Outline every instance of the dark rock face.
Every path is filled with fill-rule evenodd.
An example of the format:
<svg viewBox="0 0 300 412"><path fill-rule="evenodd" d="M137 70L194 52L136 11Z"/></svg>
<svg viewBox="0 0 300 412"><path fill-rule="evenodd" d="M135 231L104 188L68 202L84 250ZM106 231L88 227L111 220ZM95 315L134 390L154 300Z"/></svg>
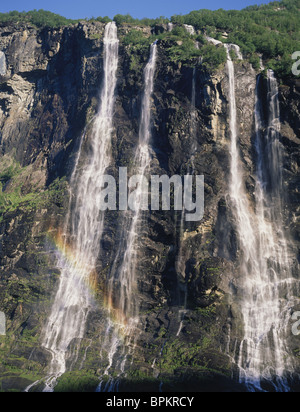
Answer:
<svg viewBox="0 0 300 412"><path fill-rule="evenodd" d="M243 323L235 297L239 283L237 236L233 217L227 202L229 173L228 77L224 68L211 75L198 62L195 73L196 100L195 105L196 130L192 133L191 109L193 68L169 62L165 49L160 45L153 98L152 172L159 175L188 174L194 154L194 173L205 176L205 214L201 222L185 223L183 234L180 229L181 214L177 212L152 212L146 215L139 250L138 277L141 329L130 370L120 389L158 390L162 382L164 390L244 390L233 380L236 370L230 355L242 337ZM98 105L99 86L102 78L102 57L104 25L100 23L82 23L75 27L38 31L31 27L0 27L0 48L5 54L7 72L0 76L0 176L4 193L14 193L17 187L22 199L3 209L0 225L0 309L7 315L7 336L0 338L0 378L3 390L16 389L24 390L25 386L46 375L50 355L40 347L42 330L50 310L59 277L55 264L54 238L63 223L68 203L68 183L83 130L92 118ZM300 138L299 131L299 84L293 81L280 88L282 134L281 141L284 147L284 179L286 191L285 224L294 246L296 272L300 264L299 163ZM113 140L113 156L110 173L115 174L120 166L130 167L138 139L138 129L143 82L143 63L135 70L130 69L127 51L121 40ZM122 212L108 211L106 217L104 234L97 266L97 286L95 310L88 320L86 337L81 344L84 358L83 369L91 383L103 372L104 360L99 358L105 313L101 307L107 275L114 261L122 226ZM240 147L249 197L253 199L255 166L253 113L257 75L248 63L240 62L235 64ZM19 164L18 174L6 178L7 168ZM298 365L299 343L295 337L292 345ZM129 29L125 26L118 31L121 37ZM150 28L144 28L145 34L150 36ZM141 57L142 63L148 59L146 55ZM176 264L180 258L180 271Z"/></svg>

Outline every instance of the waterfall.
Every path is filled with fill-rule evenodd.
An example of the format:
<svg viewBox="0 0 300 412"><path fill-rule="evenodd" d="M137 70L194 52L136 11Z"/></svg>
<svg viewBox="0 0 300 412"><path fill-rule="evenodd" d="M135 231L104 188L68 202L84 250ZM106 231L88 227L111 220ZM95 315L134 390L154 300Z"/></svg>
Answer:
<svg viewBox="0 0 300 412"><path fill-rule="evenodd" d="M282 154L279 138L280 129L278 91L277 83L272 71L268 71L268 93L269 115L267 131L263 135L262 113L257 86L255 112L257 165L255 200L255 210L253 211L245 189L242 166L238 146L237 113L235 91L235 78L234 65L230 56L231 45L225 45L227 52L227 65L229 80L230 125L231 139L230 152L231 160L230 195L232 210L235 219L239 244L240 264L239 268L242 279L242 289L240 293L240 304L244 322L244 337L241 343L238 356L238 363L240 374L240 382L245 384L249 391L289 391L288 377L293 371L293 367L286 343L291 308L296 304L293 295L293 287L296 281L292 276L290 270L291 264L288 252L288 244L284 232L281 200L283 188L282 179Z"/></svg>
<svg viewBox="0 0 300 412"><path fill-rule="evenodd" d="M187 307L187 284L182 282L186 277L185 268L185 264L187 256L187 252L184 247L184 241L185 211L184 206L181 215L179 230L179 243L178 252L175 263L175 270L178 278L179 290L179 305L185 309L179 310L178 315L179 326L178 331L176 336L179 336L183 328L184 320L186 313L188 312ZM197 136L196 105L196 67L194 67L192 74L192 91L191 96L190 119L190 127L189 127L191 143L189 152L190 158L190 163L187 169L188 174L194 175L195 170L194 159L197 148L196 140Z"/></svg>
<svg viewBox="0 0 300 412"><path fill-rule="evenodd" d="M51 352L52 356L49 373L44 391L53 391L59 377L67 370L67 362L73 364L77 361L80 340L84 337L87 318L93 302L90 287L95 272L96 260L99 253L99 246L103 229L104 213L99 212L100 208L101 192L104 173L110 163L111 137L116 85L116 75L118 64L118 46L117 29L115 23L108 23L105 28L104 41L104 70L103 81L100 96L100 104L99 109L94 119L88 151L89 155L84 164L81 157L84 144L82 140L81 147L70 183L70 198L69 211L66 218L63 239L62 253L58 257L58 266L61 271L59 286L45 330L42 345Z"/></svg>
<svg viewBox="0 0 300 412"><path fill-rule="evenodd" d="M229 53L230 49L230 46L226 44L227 58L227 64L229 83L229 97L230 119L231 142L230 149L231 162L230 169L230 195L233 209L236 219L237 217L236 223L238 228L241 246L245 252L245 260L248 261L255 257L250 255L254 248L255 240L255 236L253 231L253 227L247 195L245 190L239 155L237 125L237 112L235 92L235 78L234 65Z"/></svg>
<svg viewBox="0 0 300 412"><path fill-rule="evenodd" d="M173 23L169 22L167 26L169 32L171 32L172 31L174 26Z"/></svg>
<svg viewBox="0 0 300 412"><path fill-rule="evenodd" d="M292 275L291 270L292 262L289 256L288 243L283 226L282 201L283 191L282 168L282 152L279 136L280 130L278 88L274 73L269 69L268 74L268 98L269 116L265 133L263 132L262 109L258 95L260 78L258 82L256 92L255 119L257 163L257 170L255 195L257 227L256 241L257 257L257 268L255 273L251 273L245 284L245 293L242 307L245 325L245 334L240 351L239 364L241 372L241 381L245 382L249 390L264 390L289 391L289 378L293 373L293 365L286 341L290 333L289 326L291 315L291 310L296 303L296 291L298 287L298 282Z"/></svg>
<svg viewBox="0 0 300 412"><path fill-rule="evenodd" d="M215 39L208 36L205 36L206 40L209 42L210 42L215 45L224 44L220 41Z"/></svg>
<svg viewBox="0 0 300 412"><path fill-rule="evenodd" d="M148 187L144 185L144 180L150 168L151 158L149 148L151 136L151 101L154 85L154 79L157 55L157 45L156 42L151 45L149 60L144 70L144 91L142 99L141 112L141 116L139 128L139 140L134 159L134 165L137 177L134 200L134 211L126 211L122 224L123 230L121 235L115 263L112 268L109 281L108 290L108 304L110 313L110 317L114 322L110 321L107 330L105 346L109 346L108 354L109 364L105 374L108 374L109 370L112 367L115 357L117 364L113 370L120 369L120 374L124 372L125 365L128 355L128 351L134 344L137 334L136 330L139 319L139 306L136 274L138 259L138 240L143 220L142 211L148 209ZM123 341L118 337L121 335L125 336L125 344L128 348L125 350ZM105 390L109 391L109 385L107 385Z"/></svg>
<svg viewBox="0 0 300 412"><path fill-rule="evenodd" d="M195 30L193 26L191 25L184 24L184 26L187 32L191 35L195 35Z"/></svg>
<svg viewBox="0 0 300 412"><path fill-rule="evenodd" d="M148 211L148 203L144 204L145 195L148 198L148 189L145 194L143 181L148 170L149 172L151 158L149 150L149 146L151 135L151 97L153 92L155 71L157 52L157 44L151 45L149 62L146 65L144 73L144 93L142 101L142 105L141 118L139 130L139 143L136 152L134 162L138 173L139 179L137 182L137 189L135 192L135 211L131 221L131 225L128 236L127 245L122 264L119 273L119 278L121 286L120 301L121 309L126 317L134 317L138 315L138 305L133 296L133 291L136 287L137 243L137 239L141 222L141 211L146 207Z"/></svg>
<svg viewBox="0 0 300 412"><path fill-rule="evenodd" d="M242 60L243 60L243 57L239 46L234 44L228 43L229 44L225 44L225 45L227 52L227 57L229 52L230 54L230 51L234 51L235 55L236 55L237 59Z"/></svg>
<svg viewBox="0 0 300 412"><path fill-rule="evenodd" d="M3 51L0 51L0 74L1 76L5 76L7 71L6 58L6 57Z"/></svg>

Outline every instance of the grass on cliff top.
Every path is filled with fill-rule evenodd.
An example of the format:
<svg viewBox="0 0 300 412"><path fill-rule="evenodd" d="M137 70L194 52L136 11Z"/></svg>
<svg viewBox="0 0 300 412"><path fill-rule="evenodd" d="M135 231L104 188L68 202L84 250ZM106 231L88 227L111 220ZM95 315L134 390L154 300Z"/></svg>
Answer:
<svg viewBox="0 0 300 412"><path fill-rule="evenodd" d="M171 17L172 23L188 24L193 26L198 30L205 30L207 34L223 42L236 44L240 46L244 56L256 63L258 67L257 54L262 55L266 66L273 69L278 77L282 78L291 76L292 66L294 62L291 57L294 52L300 50L300 0L284 0L282 1L276 1L265 5L248 7L242 10L227 10L220 9L215 11L207 10L203 10L193 11L185 16L179 15Z"/></svg>
<svg viewBox="0 0 300 412"><path fill-rule="evenodd" d="M294 62L291 57L294 52L300 50L300 0L281 0L264 5L248 7L242 10L227 10L221 9L213 11L204 9L193 11L186 15L174 15L169 19L163 16L157 19L136 19L128 14L124 15L118 14L114 17L114 21L118 24L153 26L157 24L165 24L170 21L176 25L188 24L194 26L199 33L205 33L223 42L235 43L240 46L244 56L253 64L255 68L259 69L259 55L263 56L265 66L274 70L279 78L291 77L291 72ZM13 11L9 13L0 13L0 24L17 23L30 23L37 27L60 27L76 23L80 20L72 20L44 10L35 10L28 12ZM171 59L185 60L195 54L190 44L184 37L182 45L171 46ZM220 49L215 52L208 45L204 51L204 63L211 66L224 59L224 54ZM98 21L105 23L112 20L108 16L88 19L86 21ZM135 59L134 65L139 61Z"/></svg>
<svg viewBox="0 0 300 412"><path fill-rule="evenodd" d="M56 28L75 24L83 20L90 21L90 22L97 21L105 24L113 20L107 16L77 19L69 19L57 14L41 9L37 10L36 9L26 12L20 12L15 10L7 13L0 13L0 23L29 23L39 28L47 27ZM147 18L139 19L134 18L128 14L124 15L116 14L113 19L118 25L123 24L151 26L158 24L168 23L170 20L164 16L154 19Z"/></svg>
<svg viewBox="0 0 300 412"><path fill-rule="evenodd" d="M139 30L133 28L121 39L126 48L130 61L130 70L141 72L144 64L149 54L149 46L157 39L165 50L170 62L179 63L186 65L195 65L201 57L201 63L207 70L212 71L217 70L220 66L226 62L226 52L224 47L220 46L215 46L209 43L205 40L204 36L200 35L191 36L182 25L176 26L171 32L164 32L158 35L147 36ZM196 41L200 47L196 48Z"/></svg>
<svg viewBox="0 0 300 412"><path fill-rule="evenodd" d="M122 38L123 44L125 45L130 56L130 70L141 70L146 56L151 43L158 40L165 50L170 62L180 63L193 66L198 62L210 72L214 72L227 62L227 57L226 51L222 44L216 46L207 41L203 34L190 35L184 27L182 23L177 23L171 32L166 31L157 35L148 36L135 28ZM291 77L292 73L292 67L296 61L292 59L292 52L300 49L300 36L288 40L286 36L281 37L276 35L274 39L267 29L264 36L255 38L256 46L251 45L251 36L247 41L248 47L235 36L222 33L216 29L210 29L210 35L223 43L231 42L240 45L244 58L252 65L255 70L260 70L260 56L264 57L264 66L273 70L279 79ZM235 53L232 49L231 56L232 60L237 60Z"/></svg>
<svg viewBox="0 0 300 412"><path fill-rule="evenodd" d="M73 24L78 22L78 20L72 20L51 12L43 10L32 10L34 11L24 12L12 11L8 13L0 13L0 24L11 23L29 23L39 28L46 27L50 27L55 28L68 25Z"/></svg>

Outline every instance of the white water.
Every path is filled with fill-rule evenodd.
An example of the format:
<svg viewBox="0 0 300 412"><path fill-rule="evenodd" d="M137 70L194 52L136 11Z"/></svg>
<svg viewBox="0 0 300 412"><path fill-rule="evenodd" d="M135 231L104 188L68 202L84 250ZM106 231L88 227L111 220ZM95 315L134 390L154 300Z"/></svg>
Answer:
<svg viewBox="0 0 300 412"><path fill-rule="evenodd" d="M260 69L262 72L265 68L263 62L262 56L260 56Z"/></svg>
<svg viewBox="0 0 300 412"><path fill-rule="evenodd" d="M238 45L232 44L228 43L230 44L225 44L225 45L227 52L227 53L231 51L235 51L234 52L236 56L239 60L243 60L243 58L242 54L240 50L240 47Z"/></svg>
<svg viewBox="0 0 300 412"><path fill-rule="evenodd" d="M279 136L280 130L278 88L274 73L268 70L268 95L269 115L267 131L263 133L260 102L256 92L255 118L256 122L256 147L258 163L257 169L256 190L257 244L257 257L258 271L253 279L244 285L248 293L245 294L244 305L245 334L240 353L244 350L245 356L240 355L241 379L244 380L249 389L263 390L262 381L271 382L275 391L289 391L288 378L293 372L293 365L286 342L288 336L291 332L289 327L290 323L291 310L296 304L299 285L297 280L292 275L291 270L292 260L289 256L288 245L283 226L282 205L283 188L282 171L282 151Z"/></svg>
<svg viewBox="0 0 300 412"><path fill-rule="evenodd" d="M215 45L220 45L220 44L225 46L227 52L227 56L229 55L230 51L232 51L233 50L236 55L237 59L242 60L243 60L243 56L240 50L240 47L237 45L229 43L223 43L220 41L208 36L205 36L206 40L211 43ZM231 61L231 58L230 59Z"/></svg>
<svg viewBox="0 0 300 412"><path fill-rule="evenodd" d="M195 170L194 161L195 154L197 149L196 138L197 140L197 125L196 116L197 112L196 107L196 67L193 68L192 85L192 90L191 107L191 111L190 122L191 120L190 132L192 141L191 152L191 174L193 174ZM200 46L196 45L199 46L195 48L197 48Z"/></svg>
<svg viewBox="0 0 300 412"><path fill-rule="evenodd" d="M0 51L0 75L5 76L7 71L6 60L6 58L4 52Z"/></svg>
<svg viewBox="0 0 300 412"><path fill-rule="evenodd" d="M184 247L184 234L185 212L184 206L181 215L179 231L179 245L178 254L176 258L175 265L175 270L179 279L179 305L183 306L184 310L179 310L178 317L179 327L176 336L179 336L183 328L184 324L184 318L188 311L187 308L187 285L181 281L186 279L185 265L188 251ZM192 81L191 106L190 111L190 138L191 142L190 149L190 163L187 172L192 175L194 174L195 170L194 159L197 148L196 140L197 136L196 107L196 67L193 68Z"/></svg>
<svg viewBox="0 0 300 412"><path fill-rule="evenodd" d="M262 132L261 108L257 96L255 109L256 131L256 146L258 161L255 200L256 206L254 212L246 192L245 187L238 144L237 113L235 91L235 79L234 66L229 53L231 46L225 44L228 59L227 64L229 80L230 123L231 139L230 153L231 159L230 198L238 234L240 262L240 274L243 280L240 302L244 323L244 336L239 350L238 363L240 374L240 382L245 383L249 391L261 391L266 390L289 391L287 376L293 372L293 366L286 345L286 339L290 317L290 311L296 302L293 296L293 287L296 281L292 277L289 269L291 265L288 254L288 247L283 228L281 198L283 189L282 182L282 158L279 136L280 131L278 90L276 81L272 72L268 71L269 101L269 115L267 132L264 137L266 146L265 152L263 148L264 142Z"/></svg>
<svg viewBox="0 0 300 412"><path fill-rule="evenodd" d="M52 356L49 373L44 391L53 391L59 377L67 370L67 363L74 364L77 359L81 340L84 336L87 318L93 302L89 286L95 267L102 235L104 214L99 212L100 199L103 176L110 162L112 122L115 98L116 74L118 63L118 48L117 29L115 23L108 23L105 29L104 42L104 74L100 97L100 106L94 120L89 150L89 156L85 164L81 165L80 151L71 181L71 187L69 213L66 219L64 236L65 240L63 253L58 256L58 266L61 270L59 286L45 330L42 345L51 352Z"/></svg>
<svg viewBox="0 0 300 412"><path fill-rule="evenodd" d="M149 150L149 144L151 136L151 97L153 92L155 71L157 52L157 44L151 45L149 62L146 65L144 73L144 93L142 101L141 120L139 130L139 144L136 152L134 161L139 179L137 183L137 189L135 193L135 212L132 219L128 237L127 246L121 267L119 277L121 285L120 297L121 309L122 313L127 317L136 317L138 314L138 304L133 297L133 290L137 291L136 283L137 247L137 240L139 233L141 221L141 212L144 207L144 199L148 194L148 190L145 194L143 183L145 176L150 167L151 158Z"/></svg>
<svg viewBox="0 0 300 412"><path fill-rule="evenodd" d="M264 166L265 156L262 146L262 123L258 98L256 102L256 147L258 158L258 165L256 185L256 207L253 211L245 189L238 143L237 116L234 66L229 53L231 45L226 45L228 61L231 145L231 170L230 195L237 226L241 257L241 273L245 280L241 304L245 327L245 333L239 354L240 380L245 382L249 390L263 390L261 380L271 381L276 390L289 390L285 375L286 371L292 372L293 368L285 347L284 336L289 318L289 310L293 302L293 286L295 282L289 271L288 245L284 234L282 222L282 205L279 199L282 192L281 151L279 140L279 109L277 84L272 72L268 72L270 112L267 131L265 138L269 155L267 173ZM80 156L72 178L70 210L66 224L66 234L70 231L74 261L60 257L61 278L59 287L45 333L44 346L52 352L51 368L45 391L52 391L58 377L67 370L67 361L76 362L80 341L84 336L86 320L92 304L92 299L87 285L91 274L95 268L103 226L103 215L99 216L98 207L101 178L110 162L110 143L116 75L118 60L118 44L115 25L111 22L106 28L105 51L105 75L101 95L101 105L94 124L89 163L79 170ZM138 320L138 303L136 297L136 266L137 262L136 243L141 220L142 188L140 184L136 193L136 210L131 221L126 250L122 264L118 271L120 284L118 308L130 326ZM151 55L145 70L145 89L142 104L142 113L139 135L139 144L135 159L139 174L144 177L150 165L149 141L151 136L150 113L156 57L156 44L151 46ZM115 340L110 345L108 373L120 343L114 333ZM124 350L120 370L124 372L127 355ZM111 380L107 390L113 390L116 386ZM70 343L76 343L70 352ZM267 193L268 178L271 182ZM179 336L182 325L180 321Z"/></svg>
<svg viewBox="0 0 300 412"><path fill-rule="evenodd" d="M215 39L208 36L205 36L206 40L210 42L215 45L224 44L220 41Z"/></svg>
<svg viewBox="0 0 300 412"><path fill-rule="evenodd" d="M195 34L195 30L193 26L191 25L184 24L184 26L186 30L190 35L194 35Z"/></svg>
<svg viewBox="0 0 300 412"><path fill-rule="evenodd" d="M173 23L169 22L168 25L168 31L172 32L170 31L172 31L174 26Z"/></svg>
<svg viewBox="0 0 300 412"><path fill-rule="evenodd" d="M142 210L148 210L148 203L143 201L148 195L148 190L142 185L147 172L149 172L151 159L149 148L151 136L151 101L154 85L154 79L157 55L157 46L155 41L151 46L149 60L144 70L144 91L142 101L140 126L139 127L139 141L134 160L135 170L135 174L139 176L135 193L134 212L128 212L123 225L124 229L120 239L120 244L118 249L116 263L121 257L121 263L118 267L114 266L111 272L109 286L109 291L111 306L110 308L111 316L115 318L115 325L111 324L107 334L106 344L109 343L109 364L105 374L108 374L111 367L113 366L114 358L119 358L114 369L119 369L121 374L124 372L128 349L133 351L132 345L134 346L137 335L137 325L139 321L139 306L136 274L138 259L138 239L142 223ZM126 336L125 343L119 338L121 334Z"/></svg>

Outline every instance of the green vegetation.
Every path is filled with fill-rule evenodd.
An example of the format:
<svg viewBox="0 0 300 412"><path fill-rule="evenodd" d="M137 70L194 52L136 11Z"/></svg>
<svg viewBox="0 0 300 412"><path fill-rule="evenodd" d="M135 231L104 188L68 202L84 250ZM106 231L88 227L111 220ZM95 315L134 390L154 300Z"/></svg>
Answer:
<svg viewBox="0 0 300 412"><path fill-rule="evenodd" d="M15 176L19 173L20 169L20 166L16 163L9 166L2 171L2 173L0 173L0 178L1 188L2 190L2 185L4 185Z"/></svg>
<svg viewBox="0 0 300 412"><path fill-rule="evenodd" d="M198 30L203 31L207 34L223 42L228 42L238 44L244 54L257 69L259 65L258 53L267 61L267 67L274 69L279 77L289 76L291 73L291 67L293 63L291 56L294 51L300 50L300 0L285 0L278 2L273 2L266 5L256 6L252 6L240 11L234 10L226 11L222 9L216 11L204 10L194 11L184 16L175 15L171 19L173 23L186 24L192 25Z"/></svg>
<svg viewBox="0 0 300 412"><path fill-rule="evenodd" d="M114 18L113 20L115 21L117 25L126 24L132 24L148 26L152 26L156 24L162 24L167 23L171 20L163 16L162 16L156 19L142 18L144 19L136 19L131 16L132 15L127 14L125 15L117 14Z"/></svg>
<svg viewBox="0 0 300 412"><path fill-rule="evenodd" d="M55 388L55 392L70 392L68 393L77 392L94 392L99 384L99 377L94 374L90 371L80 370L82 371L76 371L68 372L63 375L59 378L57 386Z"/></svg>
<svg viewBox="0 0 300 412"><path fill-rule="evenodd" d="M107 16L103 17L92 18L92 20L98 21L105 24L111 22L112 20Z"/></svg>
<svg viewBox="0 0 300 412"><path fill-rule="evenodd" d="M161 350L161 337L159 338L160 344L158 345L148 343L147 348L147 353L149 357L148 363L149 367L145 367L145 363L136 359L131 369L126 373L126 377L121 380L120 389L128 391L132 388L139 388L140 391L157 391L162 382L165 390L173 391L177 388L187 387L187 391L196 388L201 383L210 386L214 384L212 381L215 379L230 377L231 372L229 359L225 356L220 356L215 348L215 344L212 336L204 334L197 342L188 342L183 339L166 339ZM157 359L154 367L158 375L153 378L153 358ZM166 328L162 327L163 331Z"/></svg>
<svg viewBox="0 0 300 412"><path fill-rule="evenodd" d="M205 43L201 49L202 59L202 64L210 71L212 71L220 67L220 65L224 64L226 62L227 58L226 51L224 47L220 46L215 46L211 44L210 44Z"/></svg>
<svg viewBox="0 0 300 412"><path fill-rule="evenodd" d="M76 20L72 20L50 12L40 9L42 10L36 10L25 12L12 11L8 13L0 13L0 23L30 23L38 28L43 27L52 27L54 28L72 24L77 22Z"/></svg>
<svg viewBox="0 0 300 412"><path fill-rule="evenodd" d="M124 36L123 40L123 44L125 45L130 61L129 69L134 70L139 69L140 65L144 63L144 59L149 49L151 43L155 39L145 37L141 31L132 28L128 34Z"/></svg>
<svg viewBox="0 0 300 412"><path fill-rule="evenodd" d="M26 355L26 351L30 352L39 339L38 333L36 329L33 330L23 329L21 324L19 327L19 332L17 336L10 329L5 336L0 336L0 392L23 392L26 386L42 378L43 375L42 368L38 363L29 359ZM11 349L12 342L14 342L15 348L21 348L15 353Z"/></svg>
<svg viewBox="0 0 300 412"><path fill-rule="evenodd" d="M28 186L27 182L33 172L30 166L23 168L16 162L3 158L1 162L0 173L0 222L2 221L5 213L19 209L25 211L33 210L39 208L46 207L51 203L61 204L63 201L63 197L66 187L66 183L65 179L56 179L48 188L44 189L40 187L40 182L32 183Z"/></svg>
<svg viewBox="0 0 300 412"><path fill-rule="evenodd" d="M171 33L163 34L159 36L165 43L166 49L170 60L174 62L181 62L185 64L195 65L195 61L201 61L202 65L206 67L210 71L217 70L220 66L226 62L226 52L224 47L220 46L215 46L207 42L202 35L194 36L189 35L185 29L179 26L174 29ZM196 41L200 47L196 49Z"/></svg>
<svg viewBox="0 0 300 412"><path fill-rule="evenodd" d="M263 58L266 66L273 69L279 78L291 76L291 68L294 62L291 58L292 53L300 49L300 0L284 0L272 2L266 5L248 7L240 11L236 10L227 10L220 9L215 11L205 10L193 11L186 15L175 15L171 17L171 21L175 26L172 32L156 36L156 38L167 41L167 49L170 59L175 62L187 62L201 56L203 64L210 70L217 68L226 61L226 54L222 47L214 46L204 41L202 36L190 36L182 26L184 24L193 25L198 32L215 38L224 43L234 43L240 46L243 54L257 71L260 67L260 54ZM170 21L164 17L157 19L146 19L138 20L129 15L118 15L113 19L119 25L124 23L128 24L151 25L166 23ZM195 49L195 44L193 40L197 40L202 46L199 50Z"/></svg>
<svg viewBox="0 0 300 412"><path fill-rule="evenodd" d="M171 342L166 342L162 354L160 361L160 367L162 371L170 373L174 371L174 369L180 368L189 365L194 367L200 366L201 368L205 368L208 366L203 363L203 359L201 359L203 348L201 343L195 344L186 344L182 342L178 339L176 339Z"/></svg>
<svg viewBox="0 0 300 412"><path fill-rule="evenodd" d="M195 59L200 57L201 53L195 46L195 42L190 34L186 31L185 27L177 26L170 32L164 33L157 37L165 42L166 49L168 54L171 61L178 62L184 62Z"/></svg>
<svg viewBox="0 0 300 412"><path fill-rule="evenodd" d="M197 308L197 311L199 315L201 315L202 318L211 319L216 316L216 307L214 306L210 306L206 308Z"/></svg>
<svg viewBox="0 0 300 412"><path fill-rule="evenodd" d="M38 10L37 9L27 12L12 11L8 13L0 13L0 23L29 23L37 27L51 27L55 28L75 24L82 20L91 21L97 21L103 23L107 23L113 20L108 16L77 19L69 19L54 13L42 9ZM118 25L125 24L136 24L146 26L150 26L169 22L169 19L162 16L156 19L142 18L144 19L136 19L128 14L126 15L117 14L113 19Z"/></svg>
<svg viewBox="0 0 300 412"><path fill-rule="evenodd" d="M180 62L186 65L193 65L201 59L202 63L208 70L212 71L217 69L226 62L226 52L224 47L220 46L215 46L207 42L202 35L192 36L187 32L185 28L179 25L174 28L171 32L164 32L158 35L153 35L148 37L139 30L133 28L123 37L122 41L125 46L130 59L130 70L140 70L148 56L150 44L157 40L161 46L165 49L167 55L171 62L179 63ZM198 42L199 49L195 47Z"/></svg>
<svg viewBox="0 0 300 412"><path fill-rule="evenodd" d="M256 69L260 68L259 55L263 56L265 65L275 71L278 77L283 78L291 75L291 68L294 62L291 58L293 52L300 50L300 0L283 0L272 2L266 5L248 7L242 10L197 10L185 15L174 15L169 19L163 16L156 19L136 19L128 14L124 15L118 14L113 19L118 25L127 24L127 25L152 26L168 23L170 21L175 24L173 31L155 37L167 41L166 47L171 60L175 62L187 62L201 56L203 64L210 70L217 68L226 60L225 51L220 47L213 47L204 41L202 35L206 34L224 42L236 43L240 46L243 54ZM77 23L79 20L71 20L44 10L34 10L29 12L21 12L13 11L9 13L0 13L0 23L30 23L37 27L58 27ZM148 40L136 30L124 38L127 45L132 45L130 66L133 69L138 67L144 49L149 46L149 40L153 40L153 36ZM190 36L182 26L184 24L193 25L201 36ZM86 19L88 21L98 21L104 23L111 21L109 16ZM199 50L195 49L195 39L203 46Z"/></svg>
<svg viewBox="0 0 300 412"><path fill-rule="evenodd" d="M157 392L159 388L161 381L165 381L164 377L158 379L138 369L133 370L135 371L128 371L126 378L123 378L120 384L120 388L119 388L121 392L131 392L133 387L135 392Z"/></svg>
<svg viewBox="0 0 300 412"><path fill-rule="evenodd" d="M186 15L172 16L171 20L175 25L172 32L165 32L147 39L139 31L135 30L135 35L129 34L125 43L132 46L131 67L136 67L141 60L139 56L150 43L157 39L162 41L171 61L175 62L190 63L201 57L202 64L210 71L216 69L226 62L226 52L222 46L214 46L206 41L204 35L209 35L224 43L234 43L240 46L244 56L253 66L258 71L260 67L260 56L263 57L265 66L274 70L278 78L291 76L291 68L294 62L291 57L294 51L300 50L300 0L284 0L280 2L273 2L267 5L249 7L240 11L234 10L228 11L221 9L216 11L204 10L194 11ZM133 19L130 15L123 16L117 15L114 20L119 24L123 23L132 24L142 24L146 22ZM187 24L194 26L199 35L191 36L182 25ZM166 19L161 18L161 22L166 23ZM199 49L194 46L197 40ZM233 51L232 58L236 58ZM134 56L137 51L138 56Z"/></svg>
<svg viewBox="0 0 300 412"><path fill-rule="evenodd" d="M102 37L100 33L95 33L91 35L90 36L89 38L93 40L98 40Z"/></svg>

